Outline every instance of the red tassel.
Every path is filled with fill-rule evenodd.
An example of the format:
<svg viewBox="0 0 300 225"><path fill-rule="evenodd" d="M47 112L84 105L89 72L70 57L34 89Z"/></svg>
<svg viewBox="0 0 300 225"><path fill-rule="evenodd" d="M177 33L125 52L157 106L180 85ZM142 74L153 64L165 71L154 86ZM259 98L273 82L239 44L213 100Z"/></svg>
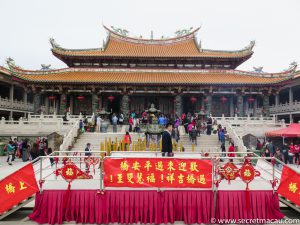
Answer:
<svg viewBox="0 0 300 225"><path fill-rule="evenodd" d="M248 182L247 184L246 189L246 204L247 210L250 210L250 190L248 186Z"/></svg>

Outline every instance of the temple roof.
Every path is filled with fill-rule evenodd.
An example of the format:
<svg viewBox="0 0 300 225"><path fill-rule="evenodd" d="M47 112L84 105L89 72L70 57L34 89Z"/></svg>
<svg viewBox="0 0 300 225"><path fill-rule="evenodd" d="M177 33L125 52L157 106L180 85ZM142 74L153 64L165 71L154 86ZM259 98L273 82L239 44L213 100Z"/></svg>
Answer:
<svg viewBox="0 0 300 225"><path fill-rule="evenodd" d="M295 67L280 73L261 73L233 70L181 70L175 69L171 70L143 69L107 69L69 68L56 70L38 71L24 70L14 66L10 66L11 74L16 78L25 82L34 83L72 83L76 84L83 83L89 83L108 85L122 84L139 85L159 85L168 86L177 84L200 85L205 85L209 84L216 85L252 85L259 86L269 84L276 84L293 79L295 71Z"/></svg>
<svg viewBox="0 0 300 225"><path fill-rule="evenodd" d="M6 68L2 66L0 66L0 73L2 73L10 76L10 71Z"/></svg>
<svg viewBox="0 0 300 225"><path fill-rule="evenodd" d="M203 49L198 45L195 34L200 28L188 32L181 36L165 39L146 39L129 37L112 30L104 26L109 34L106 42L102 48L90 49L67 49L59 46L54 39L50 39L53 55L58 56L97 57L143 57L147 58L151 57L162 58L168 57L169 58L180 58L184 57L191 58L241 58L245 57L248 59L253 53L252 49L255 43L251 42L248 46L240 50L234 51L227 51Z"/></svg>

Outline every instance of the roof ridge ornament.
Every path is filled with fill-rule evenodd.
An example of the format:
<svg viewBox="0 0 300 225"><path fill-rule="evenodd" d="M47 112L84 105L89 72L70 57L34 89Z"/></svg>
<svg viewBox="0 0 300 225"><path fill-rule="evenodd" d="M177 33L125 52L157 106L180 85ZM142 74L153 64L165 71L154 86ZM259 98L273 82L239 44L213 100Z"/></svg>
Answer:
<svg viewBox="0 0 300 225"><path fill-rule="evenodd" d="M128 36L129 31L125 29L121 28L116 28L113 26L110 27L112 28L115 33L116 31L116 33L126 37Z"/></svg>
<svg viewBox="0 0 300 225"><path fill-rule="evenodd" d="M54 48L62 49L60 45L56 42L54 38L49 38L49 41L53 49Z"/></svg>
<svg viewBox="0 0 300 225"><path fill-rule="evenodd" d="M258 66L260 67L253 67L254 71L252 72L261 73L265 73L263 70L263 66Z"/></svg>
<svg viewBox="0 0 300 225"><path fill-rule="evenodd" d="M189 34L192 33L193 29L193 27L188 28L190 29L184 29L178 30L175 32L175 36L178 37L184 36Z"/></svg>

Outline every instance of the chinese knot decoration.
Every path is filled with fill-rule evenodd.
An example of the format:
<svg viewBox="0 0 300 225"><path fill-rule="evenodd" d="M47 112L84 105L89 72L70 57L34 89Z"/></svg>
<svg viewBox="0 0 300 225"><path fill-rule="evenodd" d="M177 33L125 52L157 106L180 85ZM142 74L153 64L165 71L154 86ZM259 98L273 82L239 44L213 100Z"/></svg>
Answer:
<svg viewBox="0 0 300 225"><path fill-rule="evenodd" d="M54 171L54 173L56 176L61 175L63 179L67 181L69 184L68 189L70 189L70 184L73 180L78 179L92 179L92 176L89 175L85 173L76 166L73 162L69 161L63 166L63 167L58 169Z"/></svg>
<svg viewBox="0 0 300 225"><path fill-rule="evenodd" d="M227 162L224 166L219 169L218 172L221 176L221 179L225 179L229 181L228 182L229 184L231 180L235 180L239 175L239 170L236 165L230 162Z"/></svg>
<svg viewBox="0 0 300 225"><path fill-rule="evenodd" d="M248 184L257 176L260 176L260 172L254 169L254 168L249 160L249 159L246 158L243 165L240 169L240 178L245 182L247 186L246 185L246 190L249 190Z"/></svg>
<svg viewBox="0 0 300 225"><path fill-rule="evenodd" d="M90 157L90 156L86 158L84 158L84 162L89 169L91 165L92 167L93 165L93 171L95 175L95 167L98 163L99 164L100 161L99 158Z"/></svg>

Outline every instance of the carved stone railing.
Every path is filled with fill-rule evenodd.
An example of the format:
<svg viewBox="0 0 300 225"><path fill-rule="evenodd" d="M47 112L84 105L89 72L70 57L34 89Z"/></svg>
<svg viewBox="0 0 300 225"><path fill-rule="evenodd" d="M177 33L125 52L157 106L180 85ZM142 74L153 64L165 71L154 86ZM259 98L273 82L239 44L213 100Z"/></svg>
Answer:
<svg viewBox="0 0 300 225"><path fill-rule="evenodd" d="M244 144L242 139L238 134L233 126L227 121L226 122L225 120L224 125L226 128L228 137L232 140L238 152L246 152L247 150L246 146Z"/></svg>
<svg viewBox="0 0 300 225"><path fill-rule="evenodd" d="M13 102L7 98L1 98L0 96L0 108L8 109L9 110L24 111L33 112L34 107L33 104L29 103L24 103L26 102L14 100Z"/></svg>
<svg viewBox="0 0 300 225"><path fill-rule="evenodd" d="M291 103L280 104L276 106L276 105L271 106L270 109L270 113L272 114L289 113L293 112L300 111L300 102L296 101Z"/></svg>
<svg viewBox="0 0 300 225"><path fill-rule="evenodd" d="M18 120L6 120L3 116L0 121L0 135L12 134L15 135L36 135L40 134L47 135L53 132L65 133L65 132L69 131L70 127L74 124L74 121L71 121L65 122L61 119L55 119L50 120L46 119L33 120L27 121L29 120L24 120L22 117Z"/></svg>
<svg viewBox="0 0 300 225"><path fill-rule="evenodd" d="M69 149L69 146L72 146L74 142L76 137L78 136L79 122L81 120L77 120L67 134L64 135L63 142L60 146L60 151L65 151Z"/></svg>
<svg viewBox="0 0 300 225"><path fill-rule="evenodd" d="M232 125L236 125L255 124L265 124L276 125L277 122L276 121L274 116L272 117L262 117L264 116L256 117L249 117L251 116L245 117L238 117L237 115L234 117L224 117L224 115L221 117L217 117L213 118L216 119L218 123L220 123L222 126L225 122L229 122Z"/></svg>

